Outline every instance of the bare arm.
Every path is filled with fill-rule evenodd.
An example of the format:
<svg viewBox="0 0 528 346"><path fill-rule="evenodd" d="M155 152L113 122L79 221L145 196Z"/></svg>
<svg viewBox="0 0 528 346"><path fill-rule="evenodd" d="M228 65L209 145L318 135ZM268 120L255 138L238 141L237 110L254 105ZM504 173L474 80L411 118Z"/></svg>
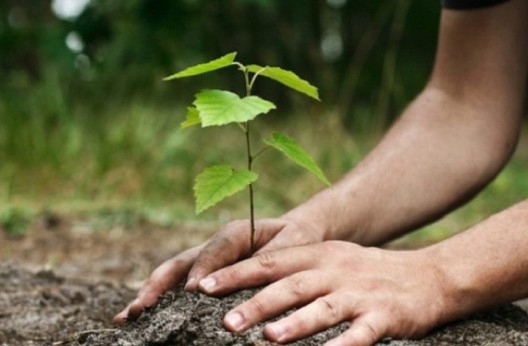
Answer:
<svg viewBox="0 0 528 346"><path fill-rule="evenodd" d="M465 202L490 181L507 161L516 144L521 117L528 59L527 47L528 13L526 1L515 0L500 6L472 11L443 11L438 51L435 66L430 81L424 90L406 110L399 120L367 158L333 187L318 194L286 215L287 218L303 220L319 226L327 239L346 239L365 245L379 244L433 220Z"/></svg>
<svg viewBox="0 0 528 346"><path fill-rule="evenodd" d="M528 297L528 233L526 229L528 222L528 201L524 201L500 213L493 216L469 230L447 240L429 247L422 250L432 261L437 269L444 294L446 308L443 312L445 317L460 317L474 311Z"/></svg>

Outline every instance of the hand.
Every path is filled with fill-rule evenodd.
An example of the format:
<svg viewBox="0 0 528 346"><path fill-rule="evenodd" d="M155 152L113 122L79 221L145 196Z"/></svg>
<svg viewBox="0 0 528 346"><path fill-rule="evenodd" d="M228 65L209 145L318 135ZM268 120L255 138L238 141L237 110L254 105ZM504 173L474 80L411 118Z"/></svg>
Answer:
<svg viewBox="0 0 528 346"><path fill-rule="evenodd" d="M146 307L154 305L159 296L187 278L186 290L196 290L200 280L215 271L248 256L250 243L249 220L238 220L227 224L207 242L197 247L188 250L163 263L152 274L138 294L137 298L122 311L114 317L114 323L120 324L129 319L136 319ZM302 223L289 218L282 218L257 220L255 225L256 229L255 241L257 250L255 255L263 252L322 241L322 233L311 224Z"/></svg>
<svg viewBox="0 0 528 346"><path fill-rule="evenodd" d="M383 337L407 338L421 336L440 322L446 322L445 293L433 264L422 251L401 252L361 247L352 243L333 241L264 253L213 273L199 283L200 289L209 294L223 294L246 287L263 285L273 282L249 300L235 308L226 315L224 321L226 328L234 332L241 332L264 320L271 318L295 307L300 308L288 316L265 326L264 333L266 338L279 343L291 342L328 328L343 321L349 321L353 324L345 333L328 342L325 346L370 346Z"/></svg>

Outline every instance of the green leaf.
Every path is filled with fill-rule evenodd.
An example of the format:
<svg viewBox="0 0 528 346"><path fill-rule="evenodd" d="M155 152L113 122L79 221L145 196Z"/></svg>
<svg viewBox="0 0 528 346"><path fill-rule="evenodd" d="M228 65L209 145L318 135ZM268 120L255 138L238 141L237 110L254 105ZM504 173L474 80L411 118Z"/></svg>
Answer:
<svg viewBox="0 0 528 346"><path fill-rule="evenodd" d="M188 107L185 121L183 121L180 125L180 129L183 129L197 125L201 123L198 110L194 107Z"/></svg>
<svg viewBox="0 0 528 346"><path fill-rule="evenodd" d="M233 52L219 58L206 63L196 65L169 76L163 79L165 81L181 78L193 76L206 73L227 67L233 63L237 53Z"/></svg>
<svg viewBox="0 0 528 346"><path fill-rule="evenodd" d="M326 176L318 166L311 156L303 149L291 138L279 132L275 132L270 139L265 140L265 143L271 146L285 154L289 158L299 165L305 168L316 175L323 183L329 186L331 185Z"/></svg>
<svg viewBox="0 0 528 346"><path fill-rule="evenodd" d="M193 103L197 108L202 123L202 127L223 125L235 122L245 122L253 119L260 114L266 113L276 108L274 104L256 96L248 96L241 99L237 94L231 92L220 90L204 90L196 95L196 99Z"/></svg>
<svg viewBox="0 0 528 346"><path fill-rule="evenodd" d="M291 71L285 70L279 67L272 67L268 66L264 67L257 65L250 65L246 67L250 72L255 73L262 71L258 74L274 80L288 87L306 95L319 101L320 100L317 88L306 81L302 79L297 75Z"/></svg>
<svg viewBox="0 0 528 346"><path fill-rule="evenodd" d="M205 169L201 174L197 176L194 188L196 203L196 215L216 204L222 200L240 191L253 182L257 180L258 175L251 171L247 170L237 171L233 168L227 165L217 165Z"/></svg>

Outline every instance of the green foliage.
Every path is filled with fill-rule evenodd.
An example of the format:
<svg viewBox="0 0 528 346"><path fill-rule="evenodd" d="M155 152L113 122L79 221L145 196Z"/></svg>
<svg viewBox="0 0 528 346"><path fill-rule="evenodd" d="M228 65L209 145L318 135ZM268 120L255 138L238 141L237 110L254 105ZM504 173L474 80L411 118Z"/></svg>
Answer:
<svg viewBox="0 0 528 346"><path fill-rule="evenodd" d="M180 125L180 129L183 129L197 125L198 125L202 122L201 121L198 110L194 107L189 107L187 108L186 119Z"/></svg>
<svg viewBox="0 0 528 346"><path fill-rule="evenodd" d="M290 88L306 95L319 101L320 101L318 89L306 81L302 79L294 73L290 71L284 70L278 67L272 67L268 66L264 67L257 65L248 65L247 68L249 72L257 73L260 75L267 77L280 83Z"/></svg>
<svg viewBox="0 0 528 346"><path fill-rule="evenodd" d="M265 76L301 93L318 100L319 96L316 88L292 72L276 67L261 67L257 65L250 65L246 66L234 60L237 53L233 52L215 60L187 68L164 79L169 80L197 75L217 70L235 64L243 74L246 86L246 97L240 98L237 94L223 90L203 90L196 95L193 103L194 107L188 107L186 119L179 127L184 128L199 124L203 127L216 126L237 123L246 135L246 140L248 163L248 170L240 171L225 165L215 166L206 170L197 177L194 188L197 214L248 186L250 190L251 219L253 220L253 201L252 184L258 177L251 171L253 161L256 157L251 151L249 122L255 119L258 115L267 113L277 107L272 103L250 93L258 76ZM296 163L313 173L325 184L330 185L329 181L313 159L293 139L276 132L265 144L282 152Z"/></svg>
<svg viewBox="0 0 528 346"><path fill-rule="evenodd" d="M163 79L166 81L169 81L175 79L188 77L206 73L210 72L227 67L232 65L237 53L233 52L212 61L205 63L196 65L188 68L184 70Z"/></svg>
<svg viewBox="0 0 528 346"><path fill-rule="evenodd" d="M276 108L274 104L268 101L262 99L256 96L247 96L241 99L238 95L228 91L218 90L204 90L197 94L194 103L193 103L198 111L201 121L202 127L225 125L231 123L244 123L253 119L257 116L268 112L272 109Z"/></svg>
<svg viewBox="0 0 528 346"><path fill-rule="evenodd" d="M286 156L299 165L305 168L317 176L322 182L328 186L332 185L331 184L323 172L310 155L296 142L291 138L279 132L275 132L270 139L265 140L265 143L273 147L286 155Z"/></svg>
<svg viewBox="0 0 528 346"><path fill-rule="evenodd" d="M162 88L160 72L194 64L204 58L236 50L250 61L265 60L269 65L287 67L318 85L326 103L334 109L347 111L343 118L357 133L356 121L364 117L368 126L372 120L371 109L381 117L393 117L425 83L433 60L439 6L412 1L402 37L390 34L399 9L405 2L390 2L379 0L348 1L343 7L325 1L236 0L228 1L184 0L180 1L158 0L155 7L147 0L121 1L92 0L79 17L62 20L54 15L49 2L7 0L0 3L4 20L0 20L0 103L14 100L23 108L45 109L54 94L32 98L40 84L49 83L48 71L56 71L59 78L56 93L65 93L66 106L89 109L92 118L106 116L109 102L100 102L112 90L112 104L126 103L133 97L137 103L143 102L176 106L181 99L173 96L191 97L190 91L202 82L198 80L172 88ZM342 39L343 53L335 62L326 60L321 48L328 34ZM293 98L277 89L258 94L272 101L288 116L292 114ZM51 112L47 120L52 126L60 120L62 114ZM223 81L229 90L238 84L237 80L228 78ZM77 48L68 47L64 40L78 37ZM32 114L25 112L24 116L47 117L41 110ZM377 102L383 103L378 112Z"/></svg>
<svg viewBox="0 0 528 346"><path fill-rule="evenodd" d="M242 170L238 171L227 165L218 165L205 169L196 179L196 183L194 187L196 202L196 213L198 214L210 207L216 204L222 200L242 190L258 178L257 174L248 170Z"/></svg>

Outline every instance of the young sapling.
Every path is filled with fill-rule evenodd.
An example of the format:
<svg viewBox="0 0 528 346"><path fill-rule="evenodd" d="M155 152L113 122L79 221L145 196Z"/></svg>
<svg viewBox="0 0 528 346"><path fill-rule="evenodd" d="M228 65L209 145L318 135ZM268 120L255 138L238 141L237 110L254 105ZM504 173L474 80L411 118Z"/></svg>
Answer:
<svg viewBox="0 0 528 346"><path fill-rule="evenodd" d="M257 180L258 176L253 170L253 163L258 156L269 148L275 148L299 165L313 173L326 185L331 185L323 172L309 154L296 142L291 138L279 132L274 132L271 137L263 140L263 147L254 152L251 146L251 123L258 115L265 114L276 108L275 104L252 94L253 87L258 77L262 76L269 78L305 95L319 101L318 89L299 77L295 73L276 67L253 65L245 65L235 60L237 52L233 52L219 58L206 63L195 65L165 78L166 81L199 75L235 65L243 75L246 95L241 97L231 91L212 89L205 89L196 94L192 106L188 107L185 121L182 122L180 128L187 128L198 124L203 128L211 126L220 126L234 123L242 130L245 135L247 158L247 169L236 169L228 165L217 165L207 168L197 176L194 187L196 213L198 214L228 197L248 187L249 192L250 230L250 254L255 251L255 227L253 183Z"/></svg>

